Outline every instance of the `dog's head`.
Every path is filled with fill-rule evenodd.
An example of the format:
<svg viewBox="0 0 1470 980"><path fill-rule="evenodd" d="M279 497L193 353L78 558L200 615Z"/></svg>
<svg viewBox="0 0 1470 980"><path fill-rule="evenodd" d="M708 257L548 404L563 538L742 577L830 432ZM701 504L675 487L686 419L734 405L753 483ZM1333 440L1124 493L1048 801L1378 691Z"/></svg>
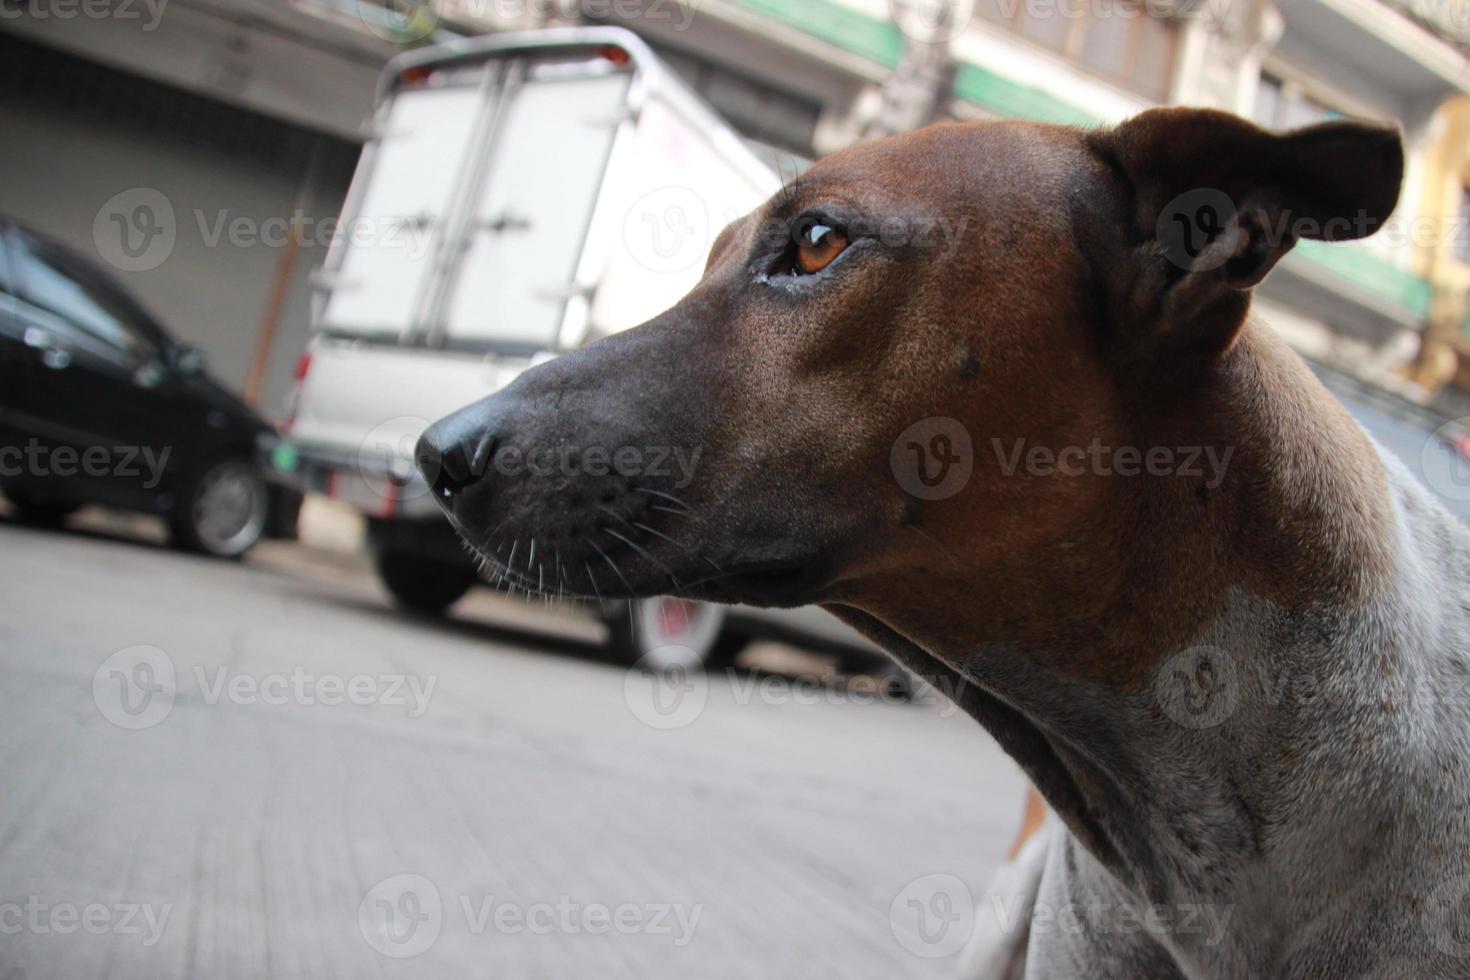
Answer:
<svg viewBox="0 0 1470 980"><path fill-rule="evenodd" d="M825 159L751 215L725 229L714 244L703 280L682 302L655 320L530 370L501 392L437 423L420 442L420 465L460 532L493 567L524 588L603 597L677 596L764 605L834 602L873 607L918 575L939 575L954 561L976 570L1021 562L1096 508L1101 477L1058 481L1007 458L1015 447L1087 446L1096 439L1126 441L1141 399L1180 397L1234 342L1254 286L1299 238L1335 240L1367 236L1386 219L1396 203L1403 156L1395 130L1344 122L1276 136L1230 115L1200 110L1154 110L1111 130L1093 132L1023 123L943 125L848 150Z"/></svg>

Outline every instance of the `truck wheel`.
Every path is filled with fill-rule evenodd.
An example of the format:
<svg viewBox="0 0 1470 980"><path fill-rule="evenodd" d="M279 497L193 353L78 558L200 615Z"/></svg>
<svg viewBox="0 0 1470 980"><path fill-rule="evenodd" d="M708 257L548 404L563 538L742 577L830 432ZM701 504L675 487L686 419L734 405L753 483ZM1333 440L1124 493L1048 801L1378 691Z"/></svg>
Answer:
<svg viewBox="0 0 1470 980"><path fill-rule="evenodd" d="M658 597L614 605L604 617L609 629L609 649L618 659L627 663L638 663L655 670L691 670L715 668L731 663L744 643L743 638L727 634L725 608L716 605L668 597Z"/></svg>
<svg viewBox="0 0 1470 980"><path fill-rule="evenodd" d="M405 609L422 614L441 615L468 592L479 579L473 568L449 563L409 552L378 548L374 553L377 573L394 600Z"/></svg>
<svg viewBox="0 0 1470 980"><path fill-rule="evenodd" d="M227 457L208 466L190 481L169 520L171 540L180 549L227 559L239 559L259 541L268 520L268 490L260 471L248 460Z"/></svg>

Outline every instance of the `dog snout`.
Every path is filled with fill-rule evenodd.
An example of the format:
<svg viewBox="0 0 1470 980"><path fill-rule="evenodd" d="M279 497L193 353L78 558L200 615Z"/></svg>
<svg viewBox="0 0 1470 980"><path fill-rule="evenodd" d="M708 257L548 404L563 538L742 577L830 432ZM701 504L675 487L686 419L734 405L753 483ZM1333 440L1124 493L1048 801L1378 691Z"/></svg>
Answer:
<svg viewBox="0 0 1470 980"><path fill-rule="evenodd" d="M445 418L427 429L417 443L415 457L418 468L442 505L449 507L455 498L480 481L487 472L489 458L496 448L497 434L478 406L472 406Z"/></svg>

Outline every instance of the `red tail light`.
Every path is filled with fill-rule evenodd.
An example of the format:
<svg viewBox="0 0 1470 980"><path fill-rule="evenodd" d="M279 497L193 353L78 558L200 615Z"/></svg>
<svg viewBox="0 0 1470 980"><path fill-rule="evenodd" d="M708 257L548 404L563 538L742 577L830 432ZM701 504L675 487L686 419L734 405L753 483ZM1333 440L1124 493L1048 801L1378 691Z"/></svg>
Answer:
<svg viewBox="0 0 1470 980"><path fill-rule="evenodd" d="M600 57L616 66L621 67L628 65L631 61L631 56L625 49L612 45L606 45L599 52Z"/></svg>
<svg viewBox="0 0 1470 980"><path fill-rule="evenodd" d="M300 404L303 384L311 368L312 358L311 351L306 351L297 361L293 374L293 386L288 396L285 416L280 425L280 430L283 434L289 433L294 424Z"/></svg>

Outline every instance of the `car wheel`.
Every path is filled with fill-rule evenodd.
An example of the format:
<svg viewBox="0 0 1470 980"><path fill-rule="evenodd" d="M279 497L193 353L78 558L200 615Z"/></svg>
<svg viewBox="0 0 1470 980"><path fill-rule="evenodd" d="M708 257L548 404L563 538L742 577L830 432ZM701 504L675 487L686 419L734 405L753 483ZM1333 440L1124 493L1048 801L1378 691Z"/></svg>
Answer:
<svg viewBox="0 0 1470 980"><path fill-rule="evenodd" d="M268 519L268 489L257 467L244 460L232 458L213 463L198 474L181 498L169 522L174 544L181 549L228 559L240 558L259 541Z"/></svg>
<svg viewBox="0 0 1470 980"><path fill-rule="evenodd" d="M381 580L396 602L410 611L439 616L466 594L479 580L474 568L449 563L413 553L379 548L374 554L376 569Z"/></svg>
<svg viewBox="0 0 1470 980"><path fill-rule="evenodd" d="M609 647L616 658L629 663L637 663L655 670L692 670L721 666L732 661L744 641L733 642L725 634L726 609L717 605L668 597L657 597L617 605L605 617L609 630Z"/></svg>
<svg viewBox="0 0 1470 980"><path fill-rule="evenodd" d="M33 497L17 490L7 490L4 494L11 504L19 522L40 526L58 526L81 506L73 502Z"/></svg>

